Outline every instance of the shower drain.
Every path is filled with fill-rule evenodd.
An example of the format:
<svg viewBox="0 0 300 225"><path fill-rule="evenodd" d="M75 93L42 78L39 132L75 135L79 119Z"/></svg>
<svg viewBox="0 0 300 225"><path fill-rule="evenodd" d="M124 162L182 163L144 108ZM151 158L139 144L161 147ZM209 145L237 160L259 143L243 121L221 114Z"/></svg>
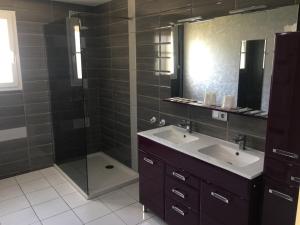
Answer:
<svg viewBox="0 0 300 225"><path fill-rule="evenodd" d="M112 165L108 165L104 168L109 169L113 169L115 167Z"/></svg>

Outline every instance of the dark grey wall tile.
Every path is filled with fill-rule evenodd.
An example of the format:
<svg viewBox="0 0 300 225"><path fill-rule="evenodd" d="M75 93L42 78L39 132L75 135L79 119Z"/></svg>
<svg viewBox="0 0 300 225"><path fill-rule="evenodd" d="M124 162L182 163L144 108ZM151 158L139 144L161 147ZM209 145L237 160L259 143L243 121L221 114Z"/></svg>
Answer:
<svg viewBox="0 0 300 225"><path fill-rule="evenodd" d="M0 107L0 118L2 117L21 116L25 114L24 110L24 106L13 106L9 107Z"/></svg>
<svg viewBox="0 0 300 225"><path fill-rule="evenodd" d="M258 119L254 118L247 117L236 115L231 114L229 118L229 124L228 122L229 130L230 130L256 136L260 137L265 138L266 134L267 122L267 120Z"/></svg>
<svg viewBox="0 0 300 225"><path fill-rule="evenodd" d="M9 177L14 175L19 174L26 172L30 170L29 161L27 158L26 160L16 161L15 161L0 165L0 178L4 178Z"/></svg>
<svg viewBox="0 0 300 225"><path fill-rule="evenodd" d="M0 118L0 130L13 129L13 128L24 127L26 126L25 120L25 116L15 116L17 117L12 117Z"/></svg>
<svg viewBox="0 0 300 225"><path fill-rule="evenodd" d="M0 107L5 107L19 105L23 104L23 94L21 93L7 93L3 94L0 94Z"/></svg>
<svg viewBox="0 0 300 225"><path fill-rule="evenodd" d="M0 142L0 147L1 151L0 155L2 153L10 152L14 152L12 151L23 149L28 147L27 144L27 139L25 138L21 138L23 139L17 139L8 141Z"/></svg>

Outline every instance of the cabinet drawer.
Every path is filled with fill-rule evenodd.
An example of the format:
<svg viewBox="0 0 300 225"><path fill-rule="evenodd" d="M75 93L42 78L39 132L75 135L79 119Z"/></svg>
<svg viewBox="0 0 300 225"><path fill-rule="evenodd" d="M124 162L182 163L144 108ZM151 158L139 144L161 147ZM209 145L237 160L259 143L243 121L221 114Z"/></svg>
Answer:
<svg viewBox="0 0 300 225"><path fill-rule="evenodd" d="M275 159L270 158L266 158L264 171L266 176L270 178L287 184L295 187L299 187L300 183L300 166L290 163L283 162Z"/></svg>
<svg viewBox="0 0 300 225"><path fill-rule="evenodd" d="M166 187L165 192L166 190L166 196L179 202L184 204L186 206L197 212L199 211L199 191L192 188L172 178L168 177L166 177Z"/></svg>
<svg viewBox="0 0 300 225"><path fill-rule="evenodd" d="M167 165L167 167L166 171L167 175L183 183L190 185L195 188L198 189L199 187L199 182L198 178L195 177L188 172L182 169L180 169L170 166Z"/></svg>
<svg viewBox="0 0 300 225"><path fill-rule="evenodd" d="M286 184L282 184L275 182L271 180L266 180L264 192L263 212L262 225L295 225L296 212L297 208L297 204L299 188L289 188Z"/></svg>
<svg viewBox="0 0 300 225"><path fill-rule="evenodd" d="M199 223L199 215L195 213L190 209L178 202L168 198L166 198L165 207L165 220L167 224L174 225L198 225Z"/></svg>
<svg viewBox="0 0 300 225"><path fill-rule="evenodd" d="M202 210L205 214L219 223L223 225L248 225L249 221L249 202L245 201L234 195L220 188L213 185L202 183L201 187L201 200Z"/></svg>
<svg viewBox="0 0 300 225"><path fill-rule="evenodd" d="M141 151L139 151L139 173L145 178L149 178L149 180L155 179L164 176L164 163L159 159L148 153L145 153Z"/></svg>

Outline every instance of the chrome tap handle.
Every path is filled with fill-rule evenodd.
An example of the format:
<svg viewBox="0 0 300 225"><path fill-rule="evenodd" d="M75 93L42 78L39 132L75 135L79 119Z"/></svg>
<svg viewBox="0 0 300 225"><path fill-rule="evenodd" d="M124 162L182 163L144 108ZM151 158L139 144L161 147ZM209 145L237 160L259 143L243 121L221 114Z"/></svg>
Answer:
<svg viewBox="0 0 300 225"><path fill-rule="evenodd" d="M159 123L159 126L162 127L166 125L166 120L165 119L161 119Z"/></svg>
<svg viewBox="0 0 300 225"><path fill-rule="evenodd" d="M153 116L150 120L150 122L149 120L150 124L155 124L157 122L157 118Z"/></svg>

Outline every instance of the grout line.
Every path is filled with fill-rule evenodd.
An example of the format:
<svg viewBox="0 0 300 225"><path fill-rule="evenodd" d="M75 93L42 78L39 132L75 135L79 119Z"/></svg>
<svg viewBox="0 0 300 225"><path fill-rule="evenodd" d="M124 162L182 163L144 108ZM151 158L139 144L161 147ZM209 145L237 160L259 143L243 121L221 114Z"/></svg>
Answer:
<svg viewBox="0 0 300 225"><path fill-rule="evenodd" d="M36 217L41 224L42 222L40 218L39 218L36 212L32 206L31 203L27 197L21 186L17 180L16 177L15 177L17 184L22 192L24 196L27 200L30 206L30 207L36 216Z"/></svg>

